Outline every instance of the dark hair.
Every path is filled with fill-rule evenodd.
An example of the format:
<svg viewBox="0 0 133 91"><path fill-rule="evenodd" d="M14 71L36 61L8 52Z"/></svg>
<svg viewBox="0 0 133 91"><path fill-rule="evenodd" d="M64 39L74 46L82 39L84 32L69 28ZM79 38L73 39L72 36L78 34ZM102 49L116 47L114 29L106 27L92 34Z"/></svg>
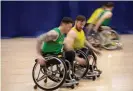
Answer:
<svg viewBox="0 0 133 91"><path fill-rule="evenodd" d="M108 8L113 7L114 7L114 3L112 2L108 2L103 5L104 6Z"/></svg>
<svg viewBox="0 0 133 91"><path fill-rule="evenodd" d="M68 17L63 17L62 21L60 22L63 23L67 23L65 24L73 23L73 22L72 18Z"/></svg>
<svg viewBox="0 0 133 91"><path fill-rule="evenodd" d="M83 21L81 22L86 21L86 17L82 15L78 15L76 18L77 21Z"/></svg>

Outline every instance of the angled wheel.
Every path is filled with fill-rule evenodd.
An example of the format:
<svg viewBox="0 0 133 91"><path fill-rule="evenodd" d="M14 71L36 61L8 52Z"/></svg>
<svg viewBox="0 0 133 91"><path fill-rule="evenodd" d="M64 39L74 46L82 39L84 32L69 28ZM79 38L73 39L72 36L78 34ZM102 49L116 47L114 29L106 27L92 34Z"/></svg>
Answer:
<svg viewBox="0 0 133 91"><path fill-rule="evenodd" d="M74 69L75 67L74 71L76 76L80 79L84 77L87 73L89 68L89 62L87 56L83 51L79 50L76 51L76 52L79 57L84 58L86 62L85 61L86 65L83 66L79 64L75 61L74 64Z"/></svg>
<svg viewBox="0 0 133 91"><path fill-rule="evenodd" d="M45 66L41 66L36 62L33 68L32 73L33 80L34 82L37 86L38 87L43 90L50 90L48 91L54 90L58 88L64 83L67 73L67 69L66 65L62 59L55 57L50 57L50 59L49 57ZM60 74L59 69L62 70L62 77L60 77ZM60 65L60 67L58 70L57 65ZM53 75L54 72L57 73ZM53 69L50 68L53 67Z"/></svg>
<svg viewBox="0 0 133 91"><path fill-rule="evenodd" d="M109 36L110 42L106 44L102 44L102 47L107 50L114 50L119 48L120 38L120 37L116 31L112 30L108 31L110 32L110 34ZM107 36L109 34L103 34Z"/></svg>

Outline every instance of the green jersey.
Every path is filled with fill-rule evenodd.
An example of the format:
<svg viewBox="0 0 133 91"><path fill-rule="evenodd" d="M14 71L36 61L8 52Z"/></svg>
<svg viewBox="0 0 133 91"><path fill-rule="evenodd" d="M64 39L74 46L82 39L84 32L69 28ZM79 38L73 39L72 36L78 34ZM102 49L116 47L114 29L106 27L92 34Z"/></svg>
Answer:
<svg viewBox="0 0 133 91"><path fill-rule="evenodd" d="M102 23L101 26L109 26L111 19L110 17L109 19L105 19ZM107 10L105 10L100 14L99 18L100 18L107 12L111 12Z"/></svg>
<svg viewBox="0 0 133 91"><path fill-rule="evenodd" d="M62 52L63 47L64 37L65 37L64 34L61 34L60 30L57 28L52 29L57 32L59 36L58 37L56 41L54 41L44 42L42 50L44 53L52 53L57 54L61 52Z"/></svg>

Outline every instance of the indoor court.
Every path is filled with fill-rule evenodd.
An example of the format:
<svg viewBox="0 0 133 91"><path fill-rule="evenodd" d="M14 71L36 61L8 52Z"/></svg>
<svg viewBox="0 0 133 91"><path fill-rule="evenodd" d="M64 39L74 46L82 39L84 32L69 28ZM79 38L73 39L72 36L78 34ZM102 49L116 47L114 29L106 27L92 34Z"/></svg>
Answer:
<svg viewBox="0 0 133 91"><path fill-rule="evenodd" d="M133 91L133 11L133 1L111 1L88 1L84 0L76 1L77 0L71 1L72 0L64 1L55 1L51 0L43 1L38 0L32 1L14 1L2 0L1 3L1 50L0 73L0 91L44 91L54 89L54 91ZM70 87L60 87L65 84L72 86ZM83 76L93 77L91 79L83 78ZM42 75L39 79L39 73L42 73ZM51 79L48 83L47 79ZM37 85L38 89L34 89ZM43 64L46 60L46 65ZM100 48L95 49L96 46ZM100 54L96 56L95 54ZM38 70L36 72L37 66ZM77 83L79 79L79 84ZM65 47L63 51L64 45ZM102 47L100 51L101 45Z"/></svg>
<svg viewBox="0 0 133 91"><path fill-rule="evenodd" d="M133 91L133 65L133 40L133 35L122 35L122 36L123 50L116 50L112 51L102 50L102 56L98 56L98 66L103 72L100 78L96 79L95 81L84 79L81 80L79 84L75 89L67 88L60 88L55 91ZM36 39L34 38L15 38L11 39L2 39L1 44L2 42L2 48L1 46L2 52L2 60L1 64L2 74L2 91L44 91L40 89L39 88L36 90L33 89L34 83L32 79L32 75L31 74L34 63L35 63L34 60L36 58L35 49Z"/></svg>

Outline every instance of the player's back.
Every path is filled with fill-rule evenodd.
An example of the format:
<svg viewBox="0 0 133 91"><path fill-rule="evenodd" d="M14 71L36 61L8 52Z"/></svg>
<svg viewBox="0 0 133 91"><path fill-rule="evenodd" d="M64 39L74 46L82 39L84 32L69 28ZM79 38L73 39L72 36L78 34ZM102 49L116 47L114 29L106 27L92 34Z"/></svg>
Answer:
<svg viewBox="0 0 133 91"><path fill-rule="evenodd" d="M89 19L88 19L87 23L96 24L97 20L99 16L104 10L103 8L97 8L93 13Z"/></svg>

